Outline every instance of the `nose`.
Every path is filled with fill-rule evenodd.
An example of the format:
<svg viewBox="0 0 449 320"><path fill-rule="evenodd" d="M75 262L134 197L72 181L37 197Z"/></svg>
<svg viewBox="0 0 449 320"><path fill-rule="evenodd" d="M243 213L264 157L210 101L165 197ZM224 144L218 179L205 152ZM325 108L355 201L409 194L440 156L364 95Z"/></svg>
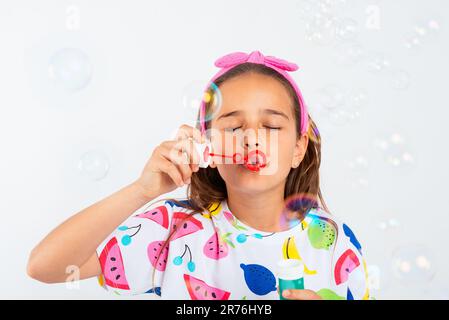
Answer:
<svg viewBox="0 0 449 320"><path fill-rule="evenodd" d="M251 131L248 131L244 136L244 140L243 138L245 148L246 148L250 149L259 147L259 144L257 134Z"/></svg>
<svg viewBox="0 0 449 320"><path fill-rule="evenodd" d="M258 144L260 143L256 142L253 144L245 142L245 147L251 149L251 148L254 144L254 147L258 147L260 145Z"/></svg>

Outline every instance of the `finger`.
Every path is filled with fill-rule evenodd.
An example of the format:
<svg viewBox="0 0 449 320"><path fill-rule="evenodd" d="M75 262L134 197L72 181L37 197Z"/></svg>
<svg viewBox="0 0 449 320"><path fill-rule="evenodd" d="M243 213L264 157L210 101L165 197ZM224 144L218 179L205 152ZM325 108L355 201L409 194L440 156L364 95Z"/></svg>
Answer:
<svg viewBox="0 0 449 320"><path fill-rule="evenodd" d="M187 184L189 183L189 180L192 174L192 171L185 153L182 152L177 149L168 147L165 145L161 147L161 155L170 161L174 164L175 164L182 177L183 181Z"/></svg>
<svg viewBox="0 0 449 320"><path fill-rule="evenodd" d="M205 139L204 135L202 135L200 130L191 126L183 124L179 129L176 135L176 140L181 140L191 138L198 142L199 143L204 143Z"/></svg>
<svg viewBox="0 0 449 320"><path fill-rule="evenodd" d="M321 297L311 290L304 290L290 289L288 290L284 290L282 293L283 297L286 298L293 300L317 300L321 299Z"/></svg>
<svg viewBox="0 0 449 320"><path fill-rule="evenodd" d="M176 165L175 165L169 160L163 157L163 159L160 165L161 170L169 176L178 187L182 187L184 184L184 182L180 173Z"/></svg>
<svg viewBox="0 0 449 320"><path fill-rule="evenodd" d="M189 139L183 139L185 140L173 141L164 141L161 145L162 148L166 148L168 150L173 150L183 152L187 154L187 163L190 164L199 164L200 160L200 156L196 149L195 148L193 142Z"/></svg>
<svg viewBox="0 0 449 320"><path fill-rule="evenodd" d="M199 168L200 156L198 152L194 146L193 141L189 139L184 139L186 140L174 141L174 144L171 144L173 149L180 151L185 153L187 158L185 159L186 164L190 164L191 171L198 171Z"/></svg>

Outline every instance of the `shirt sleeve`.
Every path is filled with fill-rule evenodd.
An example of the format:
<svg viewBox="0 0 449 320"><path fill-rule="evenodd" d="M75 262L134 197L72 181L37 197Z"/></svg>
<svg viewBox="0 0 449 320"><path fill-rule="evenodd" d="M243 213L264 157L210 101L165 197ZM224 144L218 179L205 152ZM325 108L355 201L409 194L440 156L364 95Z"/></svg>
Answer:
<svg viewBox="0 0 449 320"><path fill-rule="evenodd" d="M100 286L118 295L132 295L146 293L161 295L161 281L166 266L169 247L165 244L170 232L170 225L173 209L169 202L158 201L144 209L140 209L124 221L101 243L96 250L101 267L102 273L98 278Z"/></svg>
<svg viewBox="0 0 449 320"><path fill-rule="evenodd" d="M339 293L344 293L345 296L341 297L349 300L366 300L371 299L370 292L367 265L362 252L362 247L354 233L349 226L342 222L338 229L338 236L332 261L332 271L335 284Z"/></svg>

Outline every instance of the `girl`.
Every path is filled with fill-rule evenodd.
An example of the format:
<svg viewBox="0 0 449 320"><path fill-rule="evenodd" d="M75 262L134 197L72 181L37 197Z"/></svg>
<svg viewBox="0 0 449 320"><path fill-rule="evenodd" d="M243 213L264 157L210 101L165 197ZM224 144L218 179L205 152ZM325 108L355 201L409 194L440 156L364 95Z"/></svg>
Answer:
<svg viewBox="0 0 449 320"><path fill-rule="evenodd" d="M217 60L215 65L221 68L208 85L200 109L197 127L181 126L175 140L162 142L153 152L139 178L115 193L74 215L46 236L31 252L27 271L32 278L48 283L65 282L67 266L79 266L80 279L96 276L103 287L118 294L154 294L164 299L279 299L276 275L277 263L283 259L299 259L304 265L304 290L284 290L282 296L288 299L369 299L366 266L360 243L348 226L329 214L319 187L319 175L321 140L316 126L308 114L299 89L287 72L297 70L295 64L254 51L250 54L232 53ZM194 141L201 143L209 139L212 145L211 162L208 168L199 168L201 154L192 146ZM188 184L186 200L166 199L151 203L155 198ZM296 215L301 223L286 225L282 222L286 213Z"/></svg>

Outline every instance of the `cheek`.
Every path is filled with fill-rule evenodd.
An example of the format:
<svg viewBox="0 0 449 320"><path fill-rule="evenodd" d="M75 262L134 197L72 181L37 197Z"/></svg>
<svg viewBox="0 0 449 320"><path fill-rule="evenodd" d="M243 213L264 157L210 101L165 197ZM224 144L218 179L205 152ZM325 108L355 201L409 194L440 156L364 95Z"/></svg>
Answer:
<svg viewBox="0 0 449 320"><path fill-rule="evenodd" d="M222 133L214 137L212 145L213 153L217 155L213 159L216 165L225 164L233 164L233 157L236 153L243 154L244 150L242 149L242 145L241 141L239 137L230 133Z"/></svg>
<svg viewBox="0 0 449 320"><path fill-rule="evenodd" d="M271 162L275 162L281 167L286 167L284 166L290 167L293 155L294 147L295 147L295 143L290 136L283 134L279 134L275 139L267 140L267 157L269 157Z"/></svg>

